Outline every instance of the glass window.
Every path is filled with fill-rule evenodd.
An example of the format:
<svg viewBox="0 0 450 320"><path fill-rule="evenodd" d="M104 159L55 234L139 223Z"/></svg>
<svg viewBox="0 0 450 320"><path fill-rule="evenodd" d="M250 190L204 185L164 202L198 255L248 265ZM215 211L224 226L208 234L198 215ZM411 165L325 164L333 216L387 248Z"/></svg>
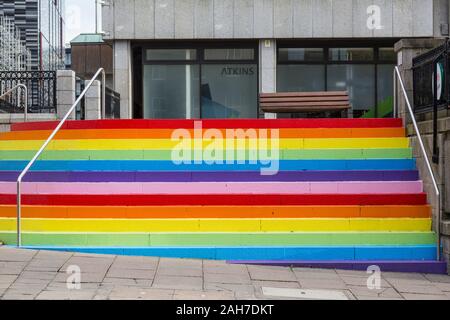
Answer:
<svg viewBox="0 0 450 320"><path fill-rule="evenodd" d="M42 34L48 39L50 38L50 16L49 3L46 1L41 1L40 4L40 26Z"/></svg>
<svg viewBox="0 0 450 320"><path fill-rule="evenodd" d="M378 87L377 95L378 95L377 99L378 117L391 117L393 112L393 77L394 65L384 65L377 65L377 83Z"/></svg>
<svg viewBox="0 0 450 320"><path fill-rule="evenodd" d="M144 65L144 118L155 119L176 119L199 118L200 114L199 109L199 66L195 65Z"/></svg>
<svg viewBox="0 0 450 320"><path fill-rule="evenodd" d="M204 49L204 59L207 60L254 60L255 56L254 49L239 49L232 48L228 49Z"/></svg>
<svg viewBox="0 0 450 320"><path fill-rule="evenodd" d="M282 92L304 92L325 91L325 65L278 65L277 72L277 91Z"/></svg>
<svg viewBox="0 0 450 320"><path fill-rule="evenodd" d="M324 49L320 48L280 48L278 53L280 61L324 61Z"/></svg>
<svg viewBox="0 0 450 320"><path fill-rule="evenodd" d="M370 48L329 48L329 59L332 61L370 61L374 60L374 49Z"/></svg>
<svg viewBox="0 0 450 320"><path fill-rule="evenodd" d="M257 118L257 65L253 64L209 64L207 65L202 65L201 93L202 113L202 118Z"/></svg>
<svg viewBox="0 0 450 320"><path fill-rule="evenodd" d="M379 60L384 61L390 61L395 63L397 59L395 52L393 48L379 48Z"/></svg>
<svg viewBox="0 0 450 320"><path fill-rule="evenodd" d="M355 117L359 117L364 115L367 112L375 108L375 65L328 65L327 80L328 91L348 91L349 93L351 103Z"/></svg>
<svg viewBox="0 0 450 320"><path fill-rule="evenodd" d="M147 49L146 52L146 60L151 61L172 61L176 60L180 61L187 60L197 60L197 51L194 49Z"/></svg>

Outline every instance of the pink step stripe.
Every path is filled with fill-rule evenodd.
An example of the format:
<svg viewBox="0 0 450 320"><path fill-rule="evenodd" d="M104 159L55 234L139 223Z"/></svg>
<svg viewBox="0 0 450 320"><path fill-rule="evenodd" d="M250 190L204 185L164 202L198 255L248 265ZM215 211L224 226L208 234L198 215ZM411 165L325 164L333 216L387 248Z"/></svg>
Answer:
<svg viewBox="0 0 450 320"><path fill-rule="evenodd" d="M393 194L406 194L419 193L423 192L423 185L422 181L405 182L254 182L246 183L238 182L226 183L222 182L176 183L68 183L24 183L22 189L24 194L89 194L93 195L98 194L109 194L113 195L122 194ZM0 182L0 194L16 194L16 184L13 182Z"/></svg>

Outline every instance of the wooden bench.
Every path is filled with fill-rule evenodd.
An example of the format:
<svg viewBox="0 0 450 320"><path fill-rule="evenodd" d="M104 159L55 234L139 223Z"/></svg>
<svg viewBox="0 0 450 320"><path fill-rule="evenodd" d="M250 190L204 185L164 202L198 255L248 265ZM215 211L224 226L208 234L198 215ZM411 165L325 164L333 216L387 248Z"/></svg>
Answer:
<svg viewBox="0 0 450 320"><path fill-rule="evenodd" d="M331 91L327 92L289 92L267 93L260 94L260 106L261 110L267 113L273 113L277 114L282 113L311 113L334 112L341 112L342 116L346 117L351 106L350 104L348 92L344 91Z"/></svg>

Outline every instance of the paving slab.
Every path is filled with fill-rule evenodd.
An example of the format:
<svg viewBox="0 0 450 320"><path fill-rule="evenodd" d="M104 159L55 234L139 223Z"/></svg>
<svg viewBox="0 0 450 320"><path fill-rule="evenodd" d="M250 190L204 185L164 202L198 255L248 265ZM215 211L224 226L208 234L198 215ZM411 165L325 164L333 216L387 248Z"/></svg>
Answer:
<svg viewBox="0 0 450 320"><path fill-rule="evenodd" d="M168 289L191 290L203 290L203 281L202 277L193 277L171 276L167 276L157 275L154 280L153 285L154 288Z"/></svg>
<svg viewBox="0 0 450 320"><path fill-rule="evenodd" d="M158 266L158 268L167 267L175 267L173 268L179 267L183 267L198 268L202 269L203 264L203 260L187 259L182 259L164 258L160 258Z"/></svg>
<svg viewBox="0 0 450 320"><path fill-rule="evenodd" d="M27 262L23 262L5 261L0 261L0 274L3 275L19 275L23 270L26 266Z"/></svg>
<svg viewBox="0 0 450 320"><path fill-rule="evenodd" d="M128 261L130 262L123 261L119 262L115 261L111 266L111 269L123 269L144 270L156 270L158 265L157 262L148 262L150 263L144 262L134 262Z"/></svg>
<svg viewBox="0 0 450 320"><path fill-rule="evenodd" d="M4 293L2 297L0 298L3 300L34 300L36 296L37 295L28 295L17 293Z"/></svg>
<svg viewBox="0 0 450 320"><path fill-rule="evenodd" d="M338 281L342 280L340 275L335 272L328 272L330 273L321 272L315 273L309 270L307 271L301 271L297 269L294 269L293 271L295 275L298 280L310 279L314 279L331 280Z"/></svg>
<svg viewBox="0 0 450 320"><path fill-rule="evenodd" d="M113 289L109 295L109 299L114 300L132 299L141 300L171 300L174 294L174 290L169 290L148 288L120 286Z"/></svg>
<svg viewBox="0 0 450 320"><path fill-rule="evenodd" d="M153 279L155 276L155 270L129 269L112 268L106 273L106 277L111 278L132 279Z"/></svg>
<svg viewBox="0 0 450 320"><path fill-rule="evenodd" d="M43 290L48 286L48 282L42 283L24 283L14 282L9 288L9 290L15 290L19 291L24 294L29 294L38 293Z"/></svg>
<svg viewBox="0 0 450 320"><path fill-rule="evenodd" d="M398 300L403 301L406 299L402 298L395 298L381 297L363 296L360 296L356 297L356 300L367 301L379 301L377 300L383 301Z"/></svg>
<svg viewBox="0 0 450 320"><path fill-rule="evenodd" d="M340 291L344 293L351 299L365 300L428 299L450 299L450 277L443 275L430 275L426 274L381 272L381 290L371 290L367 288L367 280L370 275L363 271L281 267L277 266L229 265L224 261L121 256L80 254L75 253L25 250L7 247L0 247L0 299L59 299L87 299L104 300L143 299L226 300L282 299L263 295L262 288L311 290ZM81 268L81 290L69 290L66 283L69 276L66 272L67 267L75 265Z"/></svg>
<svg viewBox="0 0 450 320"><path fill-rule="evenodd" d="M445 295L434 295L420 294L402 293L402 296L407 300L450 300L450 297L449 297Z"/></svg>
<svg viewBox="0 0 450 320"><path fill-rule="evenodd" d="M205 273L220 274L248 274L248 270L246 265L236 265L228 264L227 265L225 261L217 261L205 260L203 264L203 269Z"/></svg>
<svg viewBox="0 0 450 320"><path fill-rule="evenodd" d="M105 277L106 273L107 272L99 272L95 273L91 272L81 272L80 277L80 282L83 283L101 283ZM56 282L61 282L66 283L70 275L65 272L58 272L56 276L53 281Z"/></svg>
<svg viewBox="0 0 450 320"><path fill-rule="evenodd" d="M18 249L1 246L0 247L0 262L4 261L15 262L27 262L33 258L33 256L38 252L33 250Z"/></svg>
<svg viewBox="0 0 450 320"><path fill-rule="evenodd" d="M94 296L96 294L95 290L90 291L84 290L45 290L40 293L36 298L36 300L91 300Z"/></svg>
<svg viewBox="0 0 450 320"><path fill-rule="evenodd" d="M433 285L434 285L439 289L444 292L449 292L450 294L450 283L449 283L443 282L445 283L433 283Z"/></svg>
<svg viewBox="0 0 450 320"><path fill-rule="evenodd" d="M277 269L265 267L252 266L248 266L249 273L252 280L271 281L296 281L297 279L293 271L289 268L275 268Z"/></svg>
<svg viewBox="0 0 450 320"><path fill-rule="evenodd" d="M427 274L426 274L424 274L424 277L431 282L436 283L446 283L450 284L450 276L446 275Z"/></svg>
<svg viewBox="0 0 450 320"><path fill-rule="evenodd" d="M355 270L335 270L336 273L340 276L344 276L357 277L366 278L371 275L365 271Z"/></svg>
<svg viewBox="0 0 450 320"><path fill-rule="evenodd" d="M212 283L204 283L205 290L212 291L221 291L234 292L236 295L236 299L237 297L238 296L254 296L255 291L255 287L253 285L237 284Z"/></svg>
<svg viewBox="0 0 450 320"><path fill-rule="evenodd" d="M81 283L80 285L80 289L70 289L68 288L66 283L57 282L53 282L48 285L45 289L51 291L66 290L70 291L77 290L83 291L84 290L96 290L100 287L100 283Z"/></svg>
<svg viewBox="0 0 450 320"><path fill-rule="evenodd" d="M203 271L201 267L194 267L188 266L184 267L180 265L174 266L165 266L160 264L157 270L157 275L160 276L176 276L197 277L202 277L203 273Z"/></svg>
<svg viewBox="0 0 450 320"><path fill-rule="evenodd" d="M252 281L252 283L255 288L266 287L270 287L289 288L301 288L299 282L294 282L282 281L284 282L276 281Z"/></svg>
<svg viewBox="0 0 450 320"><path fill-rule="evenodd" d="M401 285L397 285L395 286L396 290L402 294L405 293L417 294L432 295L444 295L444 292L442 291L437 287L433 285L416 285L412 284L412 285L403 284Z"/></svg>
<svg viewBox="0 0 450 320"><path fill-rule="evenodd" d="M51 280L55 278L55 273L53 272L45 272L27 271L23 271L20 275L18 279L24 279L43 280Z"/></svg>
<svg viewBox="0 0 450 320"><path fill-rule="evenodd" d="M349 286L358 286L367 287L368 276L364 277L352 276L347 276L343 275L340 277L345 284ZM386 280L382 279L380 279L380 288L391 288L391 286Z"/></svg>
<svg viewBox="0 0 450 320"><path fill-rule="evenodd" d="M249 274L240 274L242 273L236 274L221 274L209 273L205 273L204 275L204 279L205 283L213 283L234 284L251 284L251 280Z"/></svg>
<svg viewBox="0 0 450 320"><path fill-rule="evenodd" d="M402 297L396 290L392 288L388 288L376 289L372 290L366 287L356 286L348 286L347 288L350 290L353 295L359 299L360 298L371 298L369 297L376 298L391 298L402 299Z"/></svg>
<svg viewBox="0 0 450 320"><path fill-rule="evenodd" d="M343 280L338 280L316 279L302 279L304 280L299 280L302 289L328 289L330 290L333 289L346 289L347 287Z"/></svg>
<svg viewBox="0 0 450 320"><path fill-rule="evenodd" d="M197 301L202 300L234 300L235 298L234 293L230 292L220 291L197 291L179 290L175 290L174 297L173 295L174 300L193 300Z"/></svg>
<svg viewBox="0 0 450 320"><path fill-rule="evenodd" d="M70 259L70 257L62 259L58 258L51 258L47 259L43 258L34 258L27 264L26 269L26 270L30 269L39 268L45 269L46 268L57 268L59 269L63 267L66 262Z"/></svg>
<svg viewBox="0 0 450 320"><path fill-rule="evenodd" d="M36 289L30 288L14 288L10 287L10 288L6 290L2 297L2 299L10 298L13 296L23 296L23 298L29 297L28 298L32 299L40 293L43 289L43 288Z"/></svg>
<svg viewBox="0 0 450 320"><path fill-rule="evenodd" d="M15 275L6 275L0 274L0 284L5 283L10 283L14 282L17 278L17 276Z"/></svg>

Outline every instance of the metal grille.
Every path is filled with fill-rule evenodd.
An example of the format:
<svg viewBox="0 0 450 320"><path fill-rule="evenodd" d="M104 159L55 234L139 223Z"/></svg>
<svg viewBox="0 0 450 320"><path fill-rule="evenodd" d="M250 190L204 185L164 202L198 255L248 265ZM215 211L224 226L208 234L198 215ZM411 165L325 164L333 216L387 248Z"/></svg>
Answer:
<svg viewBox="0 0 450 320"><path fill-rule="evenodd" d="M29 95L28 98L28 113L56 113L57 100L56 93L56 84L57 80L55 71L0 71L0 92L5 92L18 84L23 84L27 86Z"/></svg>
<svg viewBox="0 0 450 320"><path fill-rule="evenodd" d="M85 98L83 97L80 102L77 106L75 110L76 114L76 119L79 120L85 120ZM75 95L75 99L78 99L85 88L85 79L82 78L77 76L76 79Z"/></svg>
<svg viewBox="0 0 450 320"><path fill-rule="evenodd" d="M436 101L437 109L443 109L449 107L449 96L450 92L449 87L450 82L447 80L449 75L449 56L449 44L446 43L434 49L413 59L413 77L414 99L414 113L421 113L433 111L434 105ZM440 97L435 101L434 85L435 80L434 78L438 68L442 68L442 84Z"/></svg>
<svg viewBox="0 0 450 320"><path fill-rule="evenodd" d="M120 119L120 94L106 87L105 100L105 117L108 119Z"/></svg>

